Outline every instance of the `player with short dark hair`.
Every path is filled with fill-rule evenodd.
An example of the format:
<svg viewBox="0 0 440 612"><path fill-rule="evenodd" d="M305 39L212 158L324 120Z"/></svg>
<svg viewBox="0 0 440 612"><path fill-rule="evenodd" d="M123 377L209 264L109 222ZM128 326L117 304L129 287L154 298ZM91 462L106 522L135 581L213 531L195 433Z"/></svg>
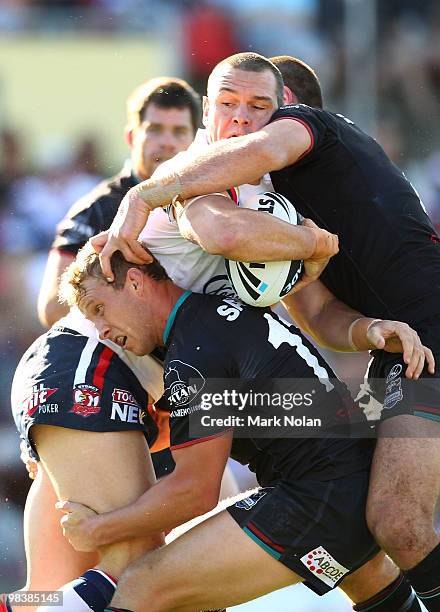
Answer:
<svg viewBox="0 0 440 612"><path fill-rule="evenodd" d="M173 77L159 77L148 81L136 88L129 97L127 103L127 123L125 131L125 137L131 153L131 158L117 175L100 183L95 189L75 203L57 227L56 234L48 260L38 302L39 318L44 325L49 326L67 313L67 308L58 301L59 280L63 271L90 237L108 228L112 222L121 201L130 188L134 186L140 181L147 179L162 162L171 158L177 153L186 149L190 144L200 123L201 112L200 97L184 80Z"/></svg>
<svg viewBox="0 0 440 612"><path fill-rule="evenodd" d="M330 262L322 276L322 283L314 283L284 300L289 311L303 329L313 334L320 344L345 350L347 339L342 333L336 342L329 341L330 327L326 322L328 308L335 296L353 308L374 317L389 317L405 321L419 332L422 341L440 358L440 323L438 311L440 296L440 240L414 189L406 178L391 162L377 143L343 116L300 104L270 109L262 119L262 129L255 128L254 114L263 110L247 107L240 95L240 83L250 84L252 73L227 67L214 71L209 98L205 103L205 122L213 144L199 156L135 188L122 204L126 222L118 220L110 231L110 241L101 254L104 272L111 279L108 255L118 248L130 259L137 250L137 228L144 224L149 210L168 203L172 197L184 207L184 200L205 193L220 192L231 185L253 182L269 171L275 189L292 200L300 213L339 236L340 252ZM368 512L369 524L379 543L407 574L412 584L429 610L440 610L440 536L434 523L440 487L440 415L437 373L425 369L413 393L404 393L402 375L407 363L398 356L391 357L377 350L370 369L372 392L383 407L372 473ZM264 228L256 216L230 230L237 213L210 199L208 205L198 200L183 216L191 229L187 232L202 245L215 227L218 251L227 257L232 245L246 241L249 261L258 261L258 253L270 247L273 261L289 259L289 248L293 248L294 231L286 227L282 232L272 219L265 218ZM235 126L238 137L216 142L227 135L228 126ZM275 87L270 81L268 72L265 92L276 98ZM352 332L356 335L362 323L354 318ZM105 237L95 240L96 248L102 249ZM220 101L230 95L226 108ZM229 82L229 92L224 91L224 82ZM411 378L414 370L407 368L407 375Z"/></svg>
<svg viewBox="0 0 440 612"><path fill-rule="evenodd" d="M313 107L322 108L323 104L322 93L318 77L313 69L304 62L297 58L285 55L271 57L270 60L280 71L282 75L285 88L288 88L287 97L285 90L284 104L290 104L303 103Z"/></svg>
<svg viewBox="0 0 440 612"><path fill-rule="evenodd" d="M145 120L149 105L151 104L163 109L189 109L194 134L200 126L201 116L200 96L187 82L176 77L157 77L150 80L137 87L127 99L127 128L132 129L141 125Z"/></svg>

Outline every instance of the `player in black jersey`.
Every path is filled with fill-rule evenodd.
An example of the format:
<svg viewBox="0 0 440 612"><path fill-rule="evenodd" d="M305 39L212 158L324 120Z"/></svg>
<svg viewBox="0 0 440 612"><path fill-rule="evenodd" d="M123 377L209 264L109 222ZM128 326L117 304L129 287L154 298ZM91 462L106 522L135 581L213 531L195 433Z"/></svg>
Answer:
<svg viewBox="0 0 440 612"><path fill-rule="evenodd" d="M59 303L58 298L59 276L90 237L108 228L112 222L122 199L128 191L140 181L147 179L162 162L171 158L177 153L184 150L190 145L199 126L201 113L200 96L184 81L178 78L160 77L146 82L134 90L127 100L127 124L125 132L126 141L130 149L130 159L117 175L100 183L95 189L75 203L57 227L56 234L48 260L44 279L40 292L38 307L40 320L46 326L50 326L67 313L66 306Z"/></svg>
<svg viewBox="0 0 440 612"><path fill-rule="evenodd" d="M414 326L423 341L440 359L440 321L438 311L440 292L440 241L413 187L387 157L379 145L344 116L299 104L276 109L278 83L271 68L265 72L255 67L255 56L240 54L222 61L211 74L203 117L213 143L208 152L156 181L152 180L131 191L122 205L132 211L122 226L115 224L103 258L104 273L110 278L108 254L119 248L129 258L136 235L150 208L165 204L173 194L181 200L203 193L219 192L233 184L251 182L269 171L275 189L290 198L301 213L340 237L340 253L330 261L320 281L309 284L284 302L302 328L311 332L320 343L343 351L358 347L363 322L354 318L351 338L335 334L335 342L326 319L334 296L368 316L396 318ZM370 385L374 396L383 406L378 443L374 459L368 509L369 524L380 544L404 571L430 610L440 610L440 539L435 519L440 489L440 407L439 374L425 369L415 388L406 391L403 374L408 361L376 351L370 370ZM212 196L205 205L201 200L187 210L186 225L193 223L192 238L198 236L201 246L219 217L217 244L225 246L217 251L226 255L232 241L255 240L248 248L247 260L258 261L263 246L271 245L273 260L287 260L294 247L289 245L290 229L267 219L260 223L247 215L246 223L239 223L240 213ZM250 104L243 99L244 84L249 90L252 79L259 80L259 99ZM406 377L414 377L414 366L406 369ZM226 230L237 221L233 235ZM215 142L233 135L239 138ZM260 74L266 75L266 90Z"/></svg>
<svg viewBox="0 0 440 612"><path fill-rule="evenodd" d="M146 535L175 526L216 506L221 475L229 453L254 471L263 489L203 523L163 549L130 567L123 575L115 605L137 610L202 609L235 604L302 580L319 595L339 584L354 598L352 572L375 557L379 550L366 526L365 511L372 446L371 441L343 438L284 438L258 435L258 427L244 439L223 422L201 431L191 429L204 421L200 416L212 378L252 379L258 385L261 379L290 378L290 391L297 391L301 381L314 387L312 412L319 408L325 419L343 425L353 407L347 391L315 349L297 329L267 309L256 309L227 298L186 293L161 275L159 264L132 266L117 252L112 260L116 281L111 285L104 280L97 255L86 248L68 270L63 293L94 322L102 338L109 339L139 355L148 353L157 345L167 346L164 381L165 393L157 406L170 413L171 443L177 469L133 503L119 510L91 518L90 510L71 502L63 505L66 536L78 550L90 551L100 546L141 533ZM404 597L395 582L397 569L382 558L368 565L374 590L363 589L367 596L385 588L392 592L387 611L397 611L405 600L408 611L420 609L408 584Z"/></svg>

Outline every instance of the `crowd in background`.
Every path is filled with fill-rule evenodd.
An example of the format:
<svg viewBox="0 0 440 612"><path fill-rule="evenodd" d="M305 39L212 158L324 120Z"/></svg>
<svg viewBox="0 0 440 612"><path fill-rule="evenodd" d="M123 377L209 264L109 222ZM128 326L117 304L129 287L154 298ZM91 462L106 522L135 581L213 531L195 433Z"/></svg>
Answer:
<svg viewBox="0 0 440 612"><path fill-rule="evenodd" d="M90 134L75 142L46 142L41 153L30 158L25 135L18 125L5 125L0 114L0 300L2 315L0 331L0 492L0 543L0 591L19 587L25 574L21 544L21 512L28 484L26 472L19 461L17 437L11 420L9 402L10 381L18 360L31 341L43 331L36 317L36 298L46 258L57 225L74 201L89 191L102 177L110 175L116 168L106 167L100 149L99 135ZM344 0L211 0L171 0L167 2L135 0L1 0L0 5L0 34L12 36L33 32L41 34L59 30L100 32L104 36L134 32L168 31L178 23L180 33L178 50L185 72L178 75L187 78L202 94L208 73L220 59L237 51L254 50L265 55L292 54L310 63L321 77L326 107L339 112L345 112L345 51L342 28ZM402 168L418 190L433 221L440 227L440 6L432 0L389 0L378 3L378 33L377 64L378 116L374 135L397 165ZM360 374L362 366L354 356L336 362L342 375Z"/></svg>

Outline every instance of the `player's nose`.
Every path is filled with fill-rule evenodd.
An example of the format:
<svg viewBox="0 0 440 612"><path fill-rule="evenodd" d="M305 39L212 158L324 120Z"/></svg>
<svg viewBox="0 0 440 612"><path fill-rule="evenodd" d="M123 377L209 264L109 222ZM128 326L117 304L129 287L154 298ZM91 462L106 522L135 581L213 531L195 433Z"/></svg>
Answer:
<svg viewBox="0 0 440 612"><path fill-rule="evenodd" d="M250 119L248 111L246 107L238 106L235 111L233 121L238 125L248 125L250 121Z"/></svg>
<svg viewBox="0 0 440 612"><path fill-rule="evenodd" d="M109 340L110 338L110 327L106 324L102 322L96 322L95 325L97 328L100 340Z"/></svg>
<svg viewBox="0 0 440 612"><path fill-rule="evenodd" d="M174 135L170 132L168 131L164 131L161 136L160 144L163 149L171 150L175 150L176 148L176 139Z"/></svg>

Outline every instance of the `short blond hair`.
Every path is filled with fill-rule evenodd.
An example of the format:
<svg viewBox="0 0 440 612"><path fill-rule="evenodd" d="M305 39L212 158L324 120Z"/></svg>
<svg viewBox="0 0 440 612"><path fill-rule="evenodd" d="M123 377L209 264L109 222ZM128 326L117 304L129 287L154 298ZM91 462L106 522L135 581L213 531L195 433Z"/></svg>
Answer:
<svg viewBox="0 0 440 612"><path fill-rule="evenodd" d="M107 280L103 274L99 258L99 254L95 251L90 243L86 243L78 252L76 259L67 267L61 278L59 294L60 301L66 303L70 306L78 305L85 293L84 282L90 278L95 278L105 284L109 284ZM116 290L120 290L124 287L127 273L130 268L137 268L152 278L157 281L169 280L168 274L155 257L151 264L139 264L128 262L124 257L120 251L115 251L112 256L110 261L112 270L114 275L114 281L110 284ZM145 245L141 243L145 250L148 250Z"/></svg>

